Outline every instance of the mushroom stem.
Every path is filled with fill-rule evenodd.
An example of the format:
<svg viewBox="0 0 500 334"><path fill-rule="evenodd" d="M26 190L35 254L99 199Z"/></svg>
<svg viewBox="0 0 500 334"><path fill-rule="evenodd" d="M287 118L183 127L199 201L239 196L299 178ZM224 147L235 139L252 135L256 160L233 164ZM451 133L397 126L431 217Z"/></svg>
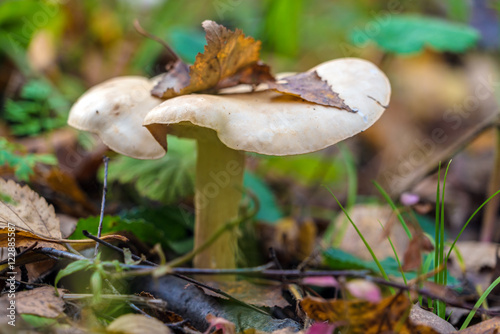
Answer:
<svg viewBox="0 0 500 334"><path fill-rule="evenodd" d="M198 152L196 172L195 199L196 218L195 223L195 249L202 245L215 231L228 222L237 218L240 201L242 196L241 189L243 181L244 163L245 156L243 152L231 149L221 142L214 131L211 131L198 140ZM237 236L236 231L227 231L207 249L203 251L194 258L194 267L199 268L236 268Z"/></svg>

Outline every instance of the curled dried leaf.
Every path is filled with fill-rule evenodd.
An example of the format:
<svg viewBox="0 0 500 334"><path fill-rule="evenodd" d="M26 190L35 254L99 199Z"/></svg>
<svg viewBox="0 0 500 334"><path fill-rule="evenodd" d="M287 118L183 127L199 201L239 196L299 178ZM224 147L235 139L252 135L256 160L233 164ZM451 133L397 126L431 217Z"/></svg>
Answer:
<svg viewBox="0 0 500 334"><path fill-rule="evenodd" d="M213 89L218 86L218 83L236 74L247 67L254 68L259 72L263 71L261 67L252 67L252 65L258 62L261 42L251 37L246 37L241 30L237 29L234 32L213 21L205 20L202 25L206 32L207 45L206 45L203 53L199 53L196 58L195 63L186 71L187 65L179 61L174 66L172 70L168 72L152 90L152 95L166 99L176 96L197 92L207 91ZM259 77L258 72L256 75L246 73L245 78Z"/></svg>
<svg viewBox="0 0 500 334"><path fill-rule="evenodd" d="M383 299L378 303L365 301L329 300L313 297L306 297L299 304L308 316L317 321L327 321L330 323L336 323L349 326L349 333L382 333L387 332L433 334L438 332L428 326L416 325L411 322L408 316L412 306L411 302L405 294L401 293Z"/></svg>
<svg viewBox="0 0 500 334"><path fill-rule="evenodd" d="M269 88L279 92L299 97L307 101L322 105L335 107L352 112L356 110L351 109L337 93L333 91L329 84L320 77L316 71L312 71L297 74L283 78L280 82L268 82Z"/></svg>

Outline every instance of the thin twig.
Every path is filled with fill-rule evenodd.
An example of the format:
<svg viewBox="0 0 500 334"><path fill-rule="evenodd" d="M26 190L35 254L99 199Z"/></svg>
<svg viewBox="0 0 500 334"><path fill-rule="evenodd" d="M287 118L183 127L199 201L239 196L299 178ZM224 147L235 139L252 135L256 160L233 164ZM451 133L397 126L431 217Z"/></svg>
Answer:
<svg viewBox="0 0 500 334"><path fill-rule="evenodd" d="M82 233L84 236L95 241L97 243L110 248L124 255L124 251L120 248L109 243L91 234L86 230L83 230ZM131 254L132 258L137 261L140 260L142 262L151 266L157 266L157 264L146 259L141 258L141 257L134 254Z"/></svg>
<svg viewBox="0 0 500 334"><path fill-rule="evenodd" d="M98 230L97 237L99 238L101 237L103 220L104 216L105 200L107 189L107 184L108 168L109 158L106 156L103 157L104 167L104 171L103 190L102 199L100 213L100 217ZM98 252L99 248L99 243L96 243L94 255L94 257L97 257Z"/></svg>
<svg viewBox="0 0 500 334"><path fill-rule="evenodd" d="M145 37L155 41L161 44L167 51L168 55L171 59L171 63L173 63L181 58L174 52L166 42L160 38L152 34L147 31L142 27L137 19L135 19L133 23L135 28L138 33Z"/></svg>

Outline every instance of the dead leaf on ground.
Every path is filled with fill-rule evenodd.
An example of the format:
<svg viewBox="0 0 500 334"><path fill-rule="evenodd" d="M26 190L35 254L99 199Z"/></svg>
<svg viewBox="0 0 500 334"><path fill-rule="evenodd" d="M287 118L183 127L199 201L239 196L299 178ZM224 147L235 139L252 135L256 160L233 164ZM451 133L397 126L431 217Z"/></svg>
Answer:
<svg viewBox="0 0 500 334"><path fill-rule="evenodd" d="M56 297L54 287L48 286L42 287L27 291L16 292L15 299L9 299L7 294L0 298L0 303L2 310L6 309L10 304L11 300L15 300L16 313L21 314L30 314L48 318L55 318L59 316L63 313L65 303L62 297L65 291L64 289L58 289L60 296Z"/></svg>
<svg viewBox="0 0 500 334"><path fill-rule="evenodd" d="M410 241L409 245L404 254L402 269L406 271L418 270L422 263L422 252L431 252L434 248L428 237L419 229L414 231L412 239Z"/></svg>
<svg viewBox="0 0 500 334"><path fill-rule="evenodd" d="M116 319L112 322L109 325L106 329L106 333L121 334L143 334L148 333L167 334L171 333L170 329L166 326L159 320L155 318L149 317L139 314L125 314Z"/></svg>
<svg viewBox="0 0 500 334"><path fill-rule="evenodd" d="M416 325L420 325L427 326L431 327L439 333L443 334L455 332L455 328L447 321L443 319L435 314L429 311L423 309L417 304L413 305L409 316L411 321Z"/></svg>
<svg viewBox="0 0 500 334"><path fill-rule="evenodd" d="M61 239L61 234L59 221L55 214L53 206L48 204L45 199L41 197L27 186L22 186L11 180L7 181L0 179L0 206L2 207L0 211L0 247L8 247L9 239L9 232L12 233L14 228L16 232L15 239L15 247L29 247L38 241L38 247L51 247L56 249L65 250L65 247L54 242Z"/></svg>
<svg viewBox="0 0 500 334"><path fill-rule="evenodd" d="M254 64L258 62L261 42L251 37L246 37L241 30L237 29L234 32L213 21L207 20L201 23L206 32L207 45L206 45L203 53L199 53L196 57L195 63L186 71L187 65L180 63L175 64L173 69L167 73L153 89L152 94L158 97L166 99L176 96L209 90L216 87L220 81L234 75L246 67Z"/></svg>
<svg viewBox="0 0 500 334"><path fill-rule="evenodd" d="M464 334L498 334L500 331L500 317L494 317L494 318L484 321L473 326L467 328L463 330L458 331L455 333Z"/></svg>
<svg viewBox="0 0 500 334"><path fill-rule="evenodd" d="M15 242L15 247L32 247L36 242L37 248L48 247L60 250L67 250L61 243L66 242L87 245L92 245L96 243L90 239L82 240L67 240L62 238L59 220L56 215L53 206L48 204L45 199L32 190L27 186L22 186L11 180L7 181L0 178L0 247L9 247L9 243ZM114 235L109 235L106 239L118 239L124 241L128 240L124 237ZM15 230L15 241L12 240L13 234Z"/></svg>
<svg viewBox="0 0 500 334"><path fill-rule="evenodd" d="M412 304L405 294L400 293L386 298L379 303L375 303L364 301L330 300L326 300L314 297L307 297L302 300L300 304L302 308L311 319L318 321L326 321L333 323L341 324L347 328L349 333L353 334L360 333L380 333L387 332L433 334L438 332L429 327L413 324L408 318Z"/></svg>
<svg viewBox="0 0 500 334"><path fill-rule="evenodd" d="M284 78L278 82L268 82L269 88L270 88L278 92L293 95L301 98L307 101L318 104L340 108L351 112L355 112L340 98L339 94L333 91L329 84L320 77L316 71L301 73Z"/></svg>
<svg viewBox="0 0 500 334"><path fill-rule="evenodd" d="M284 308L290 304L282 297L282 290L280 285L259 285L253 284L247 281L239 281L237 282L214 282L210 283L211 286L219 289L227 293L233 297L246 303L262 307L276 307ZM220 298L227 299L227 298L207 289L202 290L208 295Z"/></svg>

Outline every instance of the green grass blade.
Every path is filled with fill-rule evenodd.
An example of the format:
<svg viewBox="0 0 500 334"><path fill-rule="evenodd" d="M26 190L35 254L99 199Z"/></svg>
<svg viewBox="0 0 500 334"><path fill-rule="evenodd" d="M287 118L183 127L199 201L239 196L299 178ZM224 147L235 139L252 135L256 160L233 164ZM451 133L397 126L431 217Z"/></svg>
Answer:
<svg viewBox="0 0 500 334"><path fill-rule="evenodd" d="M498 277L494 282L490 284L490 285L486 290L481 296L474 306L473 310L471 310L461 327L460 330L467 328L470 322L475 314L477 310L487 297L490 293L496 286L500 284L500 277Z"/></svg>
<svg viewBox="0 0 500 334"><path fill-rule="evenodd" d="M398 219L402 225L410 240L411 238L412 240L412 235L398 208L397 208L395 204L385 190L375 181L372 182L396 214Z"/></svg>
<svg viewBox="0 0 500 334"><path fill-rule="evenodd" d="M404 272L398 255L393 244L391 239L389 235L387 233L387 238L390 244L392 249L395 256L396 261L397 261L399 269L401 273L405 285L407 285L407 280ZM378 221L384 231L385 231L385 229L383 225L380 221Z"/></svg>
<svg viewBox="0 0 500 334"><path fill-rule="evenodd" d="M334 198L339 206L346 216L362 240L372 257L378 268L385 280L389 281L388 275L386 273L380 262L374 253L372 249L356 225L352 220L348 213L337 198L329 188L325 186L325 187L330 193Z"/></svg>
<svg viewBox="0 0 500 334"><path fill-rule="evenodd" d="M450 248L446 257L446 261L448 260L455 245L461 235L470 222L481 209L492 199L499 194L500 194L500 189L497 191L486 200L477 208L464 225L460 232L455 239Z"/></svg>
<svg viewBox="0 0 500 334"><path fill-rule="evenodd" d="M439 228L440 206L440 184L441 166L441 162L439 162L438 169L437 189L436 192L436 199L435 212L436 210L435 218L435 222L434 253L434 268L438 268L439 266L439 259L438 244L440 239L439 238ZM434 281L437 285L438 281L439 277L438 278L439 273L434 274Z"/></svg>
<svg viewBox="0 0 500 334"><path fill-rule="evenodd" d="M447 282L447 268L446 263L444 260L444 214L445 194L445 190L448 171L452 161L450 160L445 171L443 183L443 188L441 196L440 223L440 233L439 244L437 241L435 245L438 245L440 266L444 264L444 269L439 272L439 276L438 283L445 286ZM445 320L446 314L446 306L444 302L438 301L438 316Z"/></svg>
<svg viewBox="0 0 500 334"><path fill-rule="evenodd" d="M358 185L356 168L353 157L351 153L345 145L339 145L340 151L346 167L348 188L347 193L346 210L350 212L356 201L357 189ZM336 229L335 234L332 238L331 244L335 247L339 247L345 235L349 223L347 219L343 219L340 227Z"/></svg>
<svg viewBox="0 0 500 334"><path fill-rule="evenodd" d="M405 285L407 285L407 280L400 261L399 257L397 253L390 237L388 233L387 236L387 238L390 244L392 249L395 256L395 258L398 264L398 267L402 276ZM380 221L378 221L384 231L385 231L385 229L383 225ZM395 294L395 290L392 288L390 288L391 292L394 294ZM408 295L411 300L411 295L410 291L408 291Z"/></svg>

